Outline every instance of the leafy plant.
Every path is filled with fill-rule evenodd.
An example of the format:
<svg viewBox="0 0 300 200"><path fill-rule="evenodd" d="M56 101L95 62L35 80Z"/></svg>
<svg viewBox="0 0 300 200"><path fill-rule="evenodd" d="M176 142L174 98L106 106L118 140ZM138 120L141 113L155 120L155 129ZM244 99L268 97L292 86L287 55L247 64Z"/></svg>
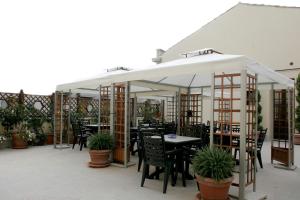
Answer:
<svg viewBox="0 0 300 200"><path fill-rule="evenodd" d="M35 134L31 132L27 129L27 127L25 123L21 123L17 124L14 128L14 131L11 132L14 133L18 135L24 142L32 142L34 140L35 136Z"/></svg>
<svg viewBox="0 0 300 200"><path fill-rule="evenodd" d="M19 124L24 121L25 117L25 109L24 105L20 104L16 104L18 105L15 107L3 109L1 113L2 117L2 124L5 128L7 133L14 128Z"/></svg>
<svg viewBox="0 0 300 200"><path fill-rule="evenodd" d="M295 127L298 131L299 133L300 131L300 74L299 72L296 82L296 90L297 94L296 96L296 100L298 104L298 106L296 108L296 114L295 123Z"/></svg>
<svg viewBox="0 0 300 200"><path fill-rule="evenodd" d="M33 143L34 141L34 145L44 145L47 139L47 135L41 131L40 131L36 133L35 132L35 137Z"/></svg>
<svg viewBox="0 0 300 200"><path fill-rule="evenodd" d="M42 125L46 120L47 119L41 111L35 108L32 105L27 108L27 109L30 114L28 117L27 121L28 127L35 135L35 137L33 141L32 141L34 145L41 145L45 144L47 137L42 128Z"/></svg>
<svg viewBox="0 0 300 200"><path fill-rule="evenodd" d="M149 100L145 101L143 111L143 121L146 123L151 123L156 121L155 118L157 114L157 110L156 108L154 109L151 105L151 101L148 99Z"/></svg>
<svg viewBox="0 0 300 200"><path fill-rule="evenodd" d="M111 150L113 147L113 140L112 136L107 133L98 133L93 135L88 138L88 146L90 150Z"/></svg>
<svg viewBox="0 0 300 200"><path fill-rule="evenodd" d="M200 176L208 178L211 178L217 181L219 181L227 178L232 177L232 173L235 163L233 158L231 154L224 150L220 148L211 148L207 147L202 150L197 152L197 153L192 162L193 166L194 172Z"/></svg>

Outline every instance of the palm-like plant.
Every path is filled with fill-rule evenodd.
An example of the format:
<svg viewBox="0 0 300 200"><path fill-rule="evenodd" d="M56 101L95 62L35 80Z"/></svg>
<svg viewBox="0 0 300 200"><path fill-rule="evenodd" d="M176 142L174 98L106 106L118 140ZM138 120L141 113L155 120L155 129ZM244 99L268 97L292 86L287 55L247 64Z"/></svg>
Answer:
<svg viewBox="0 0 300 200"><path fill-rule="evenodd" d="M229 178L233 176L232 172L235 164L234 160L231 154L224 150L220 148L211 148L207 147L197 153L192 162L194 171L196 174L202 177L209 178L213 179L217 181L223 180L227 178Z"/></svg>

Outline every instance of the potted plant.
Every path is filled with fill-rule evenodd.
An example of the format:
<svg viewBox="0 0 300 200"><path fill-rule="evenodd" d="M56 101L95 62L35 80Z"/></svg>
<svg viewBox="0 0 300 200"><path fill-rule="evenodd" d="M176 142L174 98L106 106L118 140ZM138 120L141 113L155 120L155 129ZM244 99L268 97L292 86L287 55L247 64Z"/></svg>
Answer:
<svg viewBox="0 0 300 200"><path fill-rule="evenodd" d="M6 144L7 138L3 135L0 134L0 149L2 149L6 148Z"/></svg>
<svg viewBox="0 0 300 200"><path fill-rule="evenodd" d="M23 149L28 147L28 142L30 142L32 141L34 137L32 133L28 131L26 125L23 123L19 123L19 124L15 126L13 130L11 131L12 133L12 148L15 149Z"/></svg>
<svg viewBox="0 0 300 200"><path fill-rule="evenodd" d="M91 136L88 139L89 155L90 153L91 162L89 162L89 166L95 168L99 168L106 167L110 165L109 158L109 156L113 147L113 140L112 136L107 133L101 132L103 133L98 133Z"/></svg>
<svg viewBox="0 0 300 200"><path fill-rule="evenodd" d="M47 139L47 135L44 132L42 128L44 121L46 121L45 116L38 110L32 106L31 106L27 108L29 109L28 110L31 114L32 115L28 117L27 122L28 127L30 131L31 132L35 134L35 137L33 141L33 145L39 145L37 146L44 145Z"/></svg>
<svg viewBox="0 0 300 200"><path fill-rule="evenodd" d="M196 178L200 188L200 193L201 197L199 199L203 198L209 200L223 200L228 199L228 192L231 184L233 180L233 170L235 163L233 158L231 154L224 150L220 148L211 148L207 147L197 153L192 162L194 171L196 175Z"/></svg>
<svg viewBox="0 0 300 200"><path fill-rule="evenodd" d="M7 135L11 136L12 140L12 148L20 149L25 148L27 148L27 144L28 134L27 130L26 123L24 123L25 117L25 109L23 104L17 104L15 107L3 109L5 110L2 113L2 124L5 128L6 135Z"/></svg>

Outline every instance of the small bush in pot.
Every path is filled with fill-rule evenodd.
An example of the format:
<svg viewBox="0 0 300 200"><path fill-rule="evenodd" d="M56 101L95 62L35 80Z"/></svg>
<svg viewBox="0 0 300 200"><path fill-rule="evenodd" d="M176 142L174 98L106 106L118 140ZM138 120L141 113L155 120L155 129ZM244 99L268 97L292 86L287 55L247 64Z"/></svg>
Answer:
<svg viewBox="0 0 300 200"><path fill-rule="evenodd" d="M233 158L231 154L224 150L220 148L211 148L207 147L197 153L192 162L194 171L196 173L196 177L200 188L201 198L205 199L224 200L228 198L228 192L231 184L233 180L233 170L235 163Z"/></svg>
<svg viewBox="0 0 300 200"><path fill-rule="evenodd" d="M113 147L113 140L112 136L107 133L103 132L104 133L98 133L93 135L88 138L88 146L90 150L89 153L91 158L91 162L89 162L89 166L91 167L98 168L106 167L110 165L109 159L109 155Z"/></svg>

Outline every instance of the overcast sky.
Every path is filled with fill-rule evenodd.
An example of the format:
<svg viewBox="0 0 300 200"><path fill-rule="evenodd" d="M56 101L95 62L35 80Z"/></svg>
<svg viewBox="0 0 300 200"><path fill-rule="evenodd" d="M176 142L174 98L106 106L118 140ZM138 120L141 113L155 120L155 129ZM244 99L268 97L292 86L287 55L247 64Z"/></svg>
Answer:
<svg viewBox="0 0 300 200"><path fill-rule="evenodd" d="M18 92L23 88L25 93L40 94L50 94L55 91L56 84L70 82L103 73L105 69L120 66L132 68L141 68L153 64L150 59L155 57L155 49L160 48L166 50L239 2L235 0L211 0L207 1L193 0L109 0L103 1L97 0L0 0L0 67L1 71L0 82L0 92ZM269 0L265 1L244 1L245 2L299 6L294 0L286 1Z"/></svg>

